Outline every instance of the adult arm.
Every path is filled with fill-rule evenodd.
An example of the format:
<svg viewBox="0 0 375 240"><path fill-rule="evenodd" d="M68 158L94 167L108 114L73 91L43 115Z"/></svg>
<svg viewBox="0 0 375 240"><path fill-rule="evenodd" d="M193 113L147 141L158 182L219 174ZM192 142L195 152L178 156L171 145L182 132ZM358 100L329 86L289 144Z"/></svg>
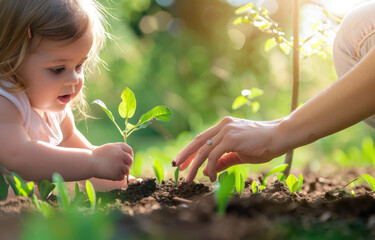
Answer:
<svg viewBox="0 0 375 240"><path fill-rule="evenodd" d="M200 134L179 153L172 164L176 166L181 166L180 170L184 170L191 164L185 180L191 182L195 177L198 169L207 158L208 162L204 170L204 174L210 177L211 181L216 181L216 173L236 164L249 163L263 163L283 154L290 150L313 142L321 138L346 128L370 116L375 113L375 69L374 65L375 59L375 47L352 70L329 86L292 113L284 118L278 120L265 122L245 120L226 117L218 124ZM205 144L208 139L212 139L212 145Z"/></svg>

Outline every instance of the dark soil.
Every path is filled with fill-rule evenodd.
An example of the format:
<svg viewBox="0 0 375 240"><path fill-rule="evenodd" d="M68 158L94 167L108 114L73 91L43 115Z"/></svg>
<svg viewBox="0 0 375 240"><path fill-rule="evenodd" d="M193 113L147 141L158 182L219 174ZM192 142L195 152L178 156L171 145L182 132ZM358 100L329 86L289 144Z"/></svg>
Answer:
<svg viewBox="0 0 375 240"><path fill-rule="evenodd" d="M241 196L235 195L230 202L225 216L219 216L216 211L212 184L202 184L181 182L174 188L174 180L169 180L158 185L155 179L146 179L142 182L132 184L125 190L115 190L104 193L98 193L98 202L106 212L116 216L116 234L112 239L140 239L320 239L375 239L375 195L366 183L357 184L353 187L345 186L353 179L366 172L375 175L367 170L341 170L339 173L324 177L308 172L304 173L304 184L300 193L292 195L287 187L282 183L278 181L271 183L259 194L252 194L250 184L254 178L247 178L245 189ZM11 236L17 225L13 223L25 213L36 211L30 199L20 197L15 199L0 202L0 233ZM255 177L261 180L261 175ZM350 191L355 191L355 197ZM14 226L9 229L8 225Z"/></svg>

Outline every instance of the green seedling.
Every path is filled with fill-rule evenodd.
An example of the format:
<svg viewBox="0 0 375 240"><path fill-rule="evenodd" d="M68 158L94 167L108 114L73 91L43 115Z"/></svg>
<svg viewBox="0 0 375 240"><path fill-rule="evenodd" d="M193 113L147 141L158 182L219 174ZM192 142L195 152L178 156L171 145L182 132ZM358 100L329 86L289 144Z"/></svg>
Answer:
<svg viewBox="0 0 375 240"><path fill-rule="evenodd" d="M121 130L114 117L110 110L106 106L101 100L96 100L92 102L97 104L105 111L107 115L112 121L119 131L123 137L125 142L130 135L135 131L147 127L151 122L151 120L155 118L162 121L168 121L171 117L171 112L168 107L162 106L157 106L152 109L141 116L138 122L134 125L128 122L133 117L136 109L136 99L134 94L129 88L125 88L121 95L122 102L119 104L118 111L120 115L125 121L125 129Z"/></svg>
<svg viewBox="0 0 375 240"><path fill-rule="evenodd" d="M253 194L255 194L259 193L260 189L258 182L255 180L254 179L251 185L251 187Z"/></svg>
<svg viewBox="0 0 375 240"><path fill-rule="evenodd" d="M303 176L301 173L298 180L292 173L291 176L290 174L286 180L286 184L291 192L292 196L293 195L297 192L301 190L303 182Z"/></svg>
<svg viewBox="0 0 375 240"><path fill-rule="evenodd" d="M94 210L96 206L96 193L94 187L90 181L86 180L86 189L87 195L91 205L91 209Z"/></svg>
<svg viewBox="0 0 375 240"><path fill-rule="evenodd" d="M245 184L245 180L247 177L246 169L243 167L236 165L238 166L233 166L227 170L228 174L229 174L233 173L235 178L235 186L236 192L240 195L241 195L244 189Z"/></svg>
<svg viewBox="0 0 375 240"><path fill-rule="evenodd" d="M75 182L75 196L79 195L80 194L80 190L78 182Z"/></svg>
<svg viewBox="0 0 375 240"><path fill-rule="evenodd" d="M241 91L241 95L237 97L234 101L232 105L232 109L235 110L236 110L246 104L251 107L253 113L255 113L259 110L260 106L259 102L252 100L259 96L263 95L264 91L258 88L252 88L249 90L250 89L245 89Z"/></svg>
<svg viewBox="0 0 375 240"><path fill-rule="evenodd" d="M375 192L375 179L371 176L367 174L362 174L362 176L366 181L369 185L373 192L374 190Z"/></svg>
<svg viewBox="0 0 375 240"><path fill-rule="evenodd" d="M63 210L68 210L70 207L71 199L67 186L62 177L59 173L54 173L52 177L53 182L56 186L57 192L57 200L60 206Z"/></svg>
<svg viewBox="0 0 375 240"><path fill-rule="evenodd" d="M262 185L265 186L267 185L267 178L273 174L278 173L282 173L288 166L288 164L281 164L283 165L279 165L273 168L267 173L264 176L262 181ZM283 177L279 174L278 176L281 178ZM281 181L280 178L279 180ZM285 178L285 175L284 176Z"/></svg>
<svg viewBox="0 0 375 240"><path fill-rule="evenodd" d="M2 173L0 171L0 201L5 200L7 198L8 194L9 184L6 182L4 177Z"/></svg>
<svg viewBox="0 0 375 240"><path fill-rule="evenodd" d="M300 174L299 177L298 181L299 181L298 185L297 192L300 192L302 190L302 186L304 181L303 174Z"/></svg>
<svg viewBox="0 0 375 240"><path fill-rule="evenodd" d="M281 182L284 182L286 180L286 176L282 173L281 173L277 175L276 178L278 180Z"/></svg>
<svg viewBox="0 0 375 240"><path fill-rule="evenodd" d="M162 165L160 161L156 159L154 159L153 164L153 168L159 183L161 183L161 182L164 178L164 170Z"/></svg>
<svg viewBox="0 0 375 240"><path fill-rule="evenodd" d="M8 184L10 185L12 189L16 196L23 196L27 197L31 195L34 191L34 182L32 181L25 183L21 177L17 174L13 172L12 173L12 177L10 176L6 176Z"/></svg>
<svg viewBox="0 0 375 240"><path fill-rule="evenodd" d="M41 201L37 198L35 194L32 194L31 198L37 209L43 216L47 218L52 215L53 212L51 208L46 202L42 201Z"/></svg>
<svg viewBox="0 0 375 240"><path fill-rule="evenodd" d="M251 187L253 194L256 194L263 190L265 187L264 185L259 185L258 181L254 180L253 181L251 185Z"/></svg>
<svg viewBox="0 0 375 240"><path fill-rule="evenodd" d="M78 182L76 182L75 185L75 196L73 200L70 204L73 207L85 206L85 202L88 198L88 194L84 194L86 193L80 191L80 188Z"/></svg>
<svg viewBox="0 0 375 240"><path fill-rule="evenodd" d="M180 166L179 166L175 169L174 173L175 181L174 187L177 187L179 176L179 172Z"/></svg>
<svg viewBox="0 0 375 240"><path fill-rule="evenodd" d="M47 180L43 180L37 183L37 184L41 200L46 200L49 195L53 190L55 187L56 186L49 181Z"/></svg>
<svg viewBox="0 0 375 240"><path fill-rule="evenodd" d="M214 190L215 199L217 203L217 213L222 216L225 214L225 211L228 204L231 198L233 191L235 187L235 177L234 173L230 173L229 175L227 171L226 171L219 175L219 179L220 180L215 183L215 192Z"/></svg>

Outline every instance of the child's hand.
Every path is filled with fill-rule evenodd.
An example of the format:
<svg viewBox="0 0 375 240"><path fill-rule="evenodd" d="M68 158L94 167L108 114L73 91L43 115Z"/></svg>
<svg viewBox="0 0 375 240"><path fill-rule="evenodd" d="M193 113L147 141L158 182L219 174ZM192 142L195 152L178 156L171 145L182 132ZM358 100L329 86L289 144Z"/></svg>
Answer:
<svg viewBox="0 0 375 240"><path fill-rule="evenodd" d="M135 178L134 176L130 175L128 176L128 182L127 179L124 180L124 182L123 180L120 188L123 189L128 187L128 183L129 181L129 184L140 182L144 181L143 180L142 178Z"/></svg>
<svg viewBox="0 0 375 240"><path fill-rule="evenodd" d="M116 180L123 180L125 176L129 174L133 161L133 152L132 148L128 145L124 143L110 143L95 148L92 152L92 159L94 163L94 177L105 179Z"/></svg>

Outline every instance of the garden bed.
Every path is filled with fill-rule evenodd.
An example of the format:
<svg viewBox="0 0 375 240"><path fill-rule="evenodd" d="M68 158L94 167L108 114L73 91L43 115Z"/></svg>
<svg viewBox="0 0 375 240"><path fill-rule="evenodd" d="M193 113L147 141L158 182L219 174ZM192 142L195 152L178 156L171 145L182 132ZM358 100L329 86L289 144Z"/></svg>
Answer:
<svg viewBox="0 0 375 240"><path fill-rule="evenodd" d="M301 192L292 195L284 183L277 181L271 183L262 191L258 194L252 194L250 184L255 177L261 180L261 175L248 178L242 195L233 197L228 206L225 216L219 216L216 212L216 207L212 184L185 183L181 180L176 188L173 180L164 181L160 184L156 183L156 179L146 179L142 182L132 184L125 190L115 190L104 193L97 193L99 209L110 216L116 216L114 234L110 239L121 239L125 236L130 239L262 239L375 239L375 195L366 183L362 183L344 187L353 179L361 175L364 170L342 170L337 174L332 174L326 178L310 172L304 173L304 182ZM30 198L19 197L0 202L0 213L1 219L0 230L4 236L17 236L22 217L36 210Z"/></svg>

